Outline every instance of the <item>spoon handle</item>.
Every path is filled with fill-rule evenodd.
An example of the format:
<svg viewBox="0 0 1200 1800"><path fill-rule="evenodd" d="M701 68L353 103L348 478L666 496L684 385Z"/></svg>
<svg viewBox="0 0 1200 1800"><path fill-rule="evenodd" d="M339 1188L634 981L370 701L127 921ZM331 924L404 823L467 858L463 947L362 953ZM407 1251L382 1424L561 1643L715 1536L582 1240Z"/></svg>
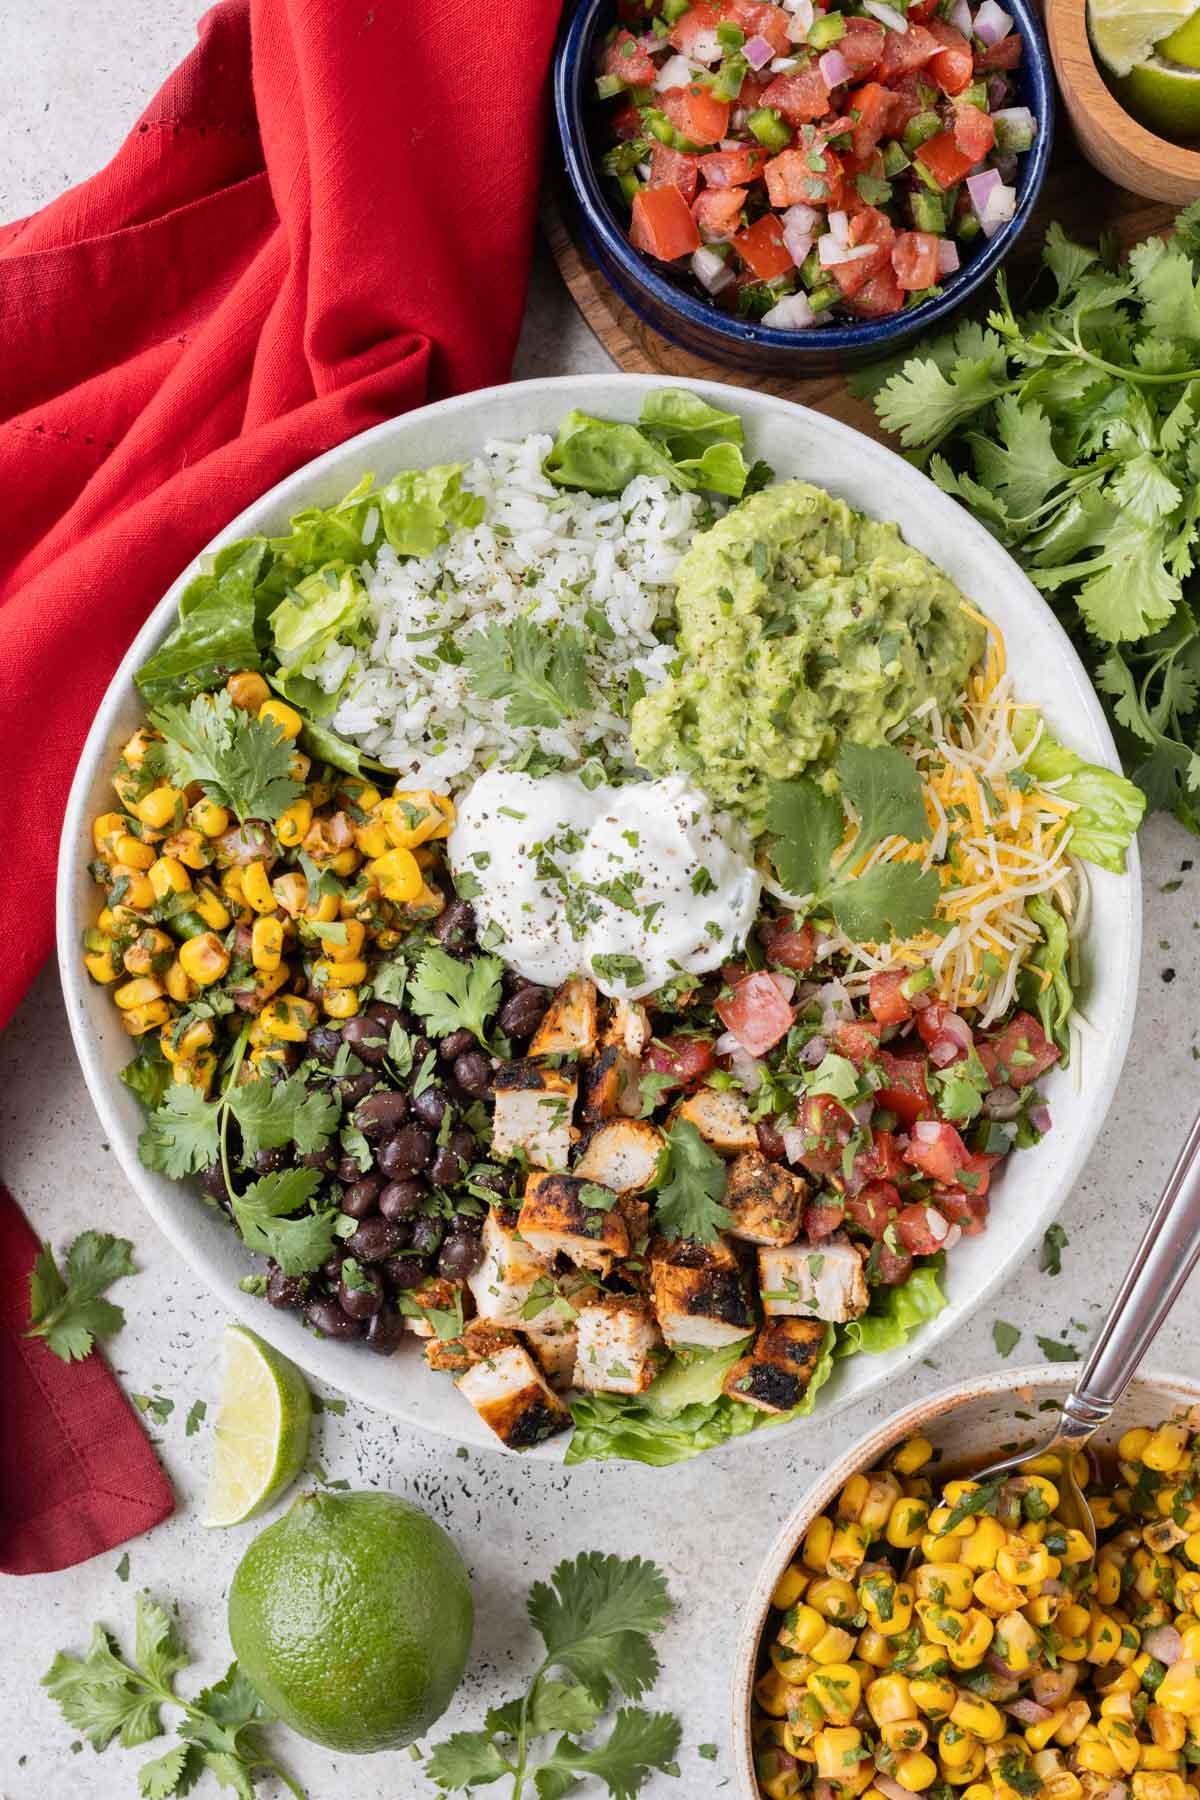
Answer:
<svg viewBox="0 0 1200 1800"><path fill-rule="evenodd" d="M1060 1436L1071 1442L1085 1440L1108 1419L1186 1283L1200 1255L1200 1119L1198 1115L1105 1321L1071 1392L1063 1404Z"/></svg>

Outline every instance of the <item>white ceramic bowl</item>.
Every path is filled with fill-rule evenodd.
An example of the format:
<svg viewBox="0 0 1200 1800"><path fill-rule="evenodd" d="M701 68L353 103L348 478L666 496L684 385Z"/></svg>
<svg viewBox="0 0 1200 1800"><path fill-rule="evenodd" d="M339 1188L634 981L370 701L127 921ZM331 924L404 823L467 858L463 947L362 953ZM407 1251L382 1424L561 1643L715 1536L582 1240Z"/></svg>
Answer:
<svg viewBox="0 0 1200 1800"><path fill-rule="evenodd" d="M60 969L74 1041L94 1104L123 1169L157 1223L232 1314L259 1332L310 1373L393 1416L480 1447L496 1448L495 1440L445 1378L428 1373L416 1351L381 1360L361 1347L316 1338L293 1316L241 1293L237 1281L256 1265L222 1217L190 1189L142 1168L135 1150L143 1119L139 1104L117 1078L132 1049L107 993L87 978L78 948L82 929L94 920L99 896L87 873L92 817L111 805L110 769L143 713L131 676L175 622L177 599L199 564L186 568L152 614L115 675L88 736L70 796L61 846L57 900ZM827 487L868 512L900 522L907 538L946 571L1003 629L1019 687L1074 749L1098 762L1118 767L1112 738L1087 676L1045 602L987 531L904 460L844 425L767 394L710 383L676 381L744 419L753 455L767 458L780 477L801 476ZM1131 1029L1140 941L1140 894L1136 848L1124 877L1095 872L1084 1003L1093 1026L1079 1088L1074 1071L1054 1073L1045 1084L1055 1129L1036 1149L1019 1153L997 1183L989 1230L958 1245L949 1259L947 1308L897 1356L856 1358L841 1367L819 1402L824 1410L863 1397L929 1348L973 1311L1045 1228L1077 1178L1115 1090ZM214 539L208 551L257 531L280 532L299 508L332 503L369 470L385 476L398 468L467 459L490 437L555 431L569 408L633 420L645 392L664 384L647 376L599 375L518 383L451 399L380 425L319 458L272 489ZM563 1452L560 1439L528 1453L557 1460ZM782 1430L804 1432L803 1420Z"/></svg>
<svg viewBox="0 0 1200 1800"><path fill-rule="evenodd" d="M852 1474L876 1467L894 1445L918 1430L943 1452L946 1464L982 1467L1017 1443L1045 1441L1052 1418L1037 1409L1045 1402L1061 1402L1069 1390L1072 1378L1049 1374L1044 1364L972 1380L914 1403L854 1445L808 1490L767 1553L743 1612L735 1651L731 1708L731 1735L740 1800L761 1800L754 1770L751 1731L753 1692L762 1635L769 1616L771 1593L813 1519L823 1512ZM1132 1382L1108 1426L1097 1436L1098 1445L1112 1444L1125 1430L1184 1414L1194 1430L1200 1423L1200 1387L1195 1380L1173 1375L1144 1374ZM1034 1415L1032 1420L1015 1418L1016 1411Z"/></svg>

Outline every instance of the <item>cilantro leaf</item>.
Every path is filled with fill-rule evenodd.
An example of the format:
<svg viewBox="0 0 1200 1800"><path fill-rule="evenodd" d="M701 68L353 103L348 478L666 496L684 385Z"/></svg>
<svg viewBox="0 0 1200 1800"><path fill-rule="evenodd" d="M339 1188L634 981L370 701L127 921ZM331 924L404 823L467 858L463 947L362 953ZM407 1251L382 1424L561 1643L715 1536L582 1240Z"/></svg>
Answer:
<svg viewBox="0 0 1200 1800"><path fill-rule="evenodd" d="M831 861L843 837L843 809L839 800L825 793L811 778L803 778L770 784L766 812L766 829L777 838L770 851L780 882L796 896L821 895L827 883Z"/></svg>
<svg viewBox="0 0 1200 1800"><path fill-rule="evenodd" d="M118 1656L115 1642L101 1625L95 1624L86 1656L80 1659L59 1651L41 1682L58 1705L66 1722L82 1734L97 1751L102 1751L117 1737L126 1748L150 1741L162 1732L159 1696L147 1688L138 1671L129 1668Z"/></svg>
<svg viewBox="0 0 1200 1800"><path fill-rule="evenodd" d="M936 869L923 872L911 863L879 863L865 875L837 887L830 898L830 908L845 934L856 942L884 942L912 937L933 923L940 885Z"/></svg>
<svg viewBox="0 0 1200 1800"><path fill-rule="evenodd" d="M408 987L407 1002L425 1021L434 1036L446 1036L460 1029L469 1029L480 1042L486 1043L486 1022L500 1003L503 963L498 957L485 955L464 962L439 949L430 948L423 953Z"/></svg>
<svg viewBox="0 0 1200 1800"><path fill-rule="evenodd" d="M167 764L173 779L180 787L198 781L210 797L233 812L238 819L274 819L302 793L302 785L290 772L294 749L277 724L262 720L235 706L225 691L196 697L187 708L180 703L165 703L150 713L151 722L166 740Z"/></svg>
<svg viewBox="0 0 1200 1800"><path fill-rule="evenodd" d="M317 1090L309 1090L302 1075L297 1073L276 1084L264 1077L232 1087L228 1095L228 1104L240 1127L245 1155L252 1158L258 1151L293 1143L300 1154L309 1154L324 1147L336 1126L340 1111L339 1102L330 1094Z"/></svg>
<svg viewBox="0 0 1200 1800"><path fill-rule="evenodd" d="M198 1089L189 1084L170 1086L162 1103L150 1116L138 1139L138 1154L143 1165L177 1179L199 1172L213 1163L219 1155L220 1110L218 1104L208 1102Z"/></svg>
<svg viewBox="0 0 1200 1800"><path fill-rule="evenodd" d="M545 1679L539 1685L529 1707L529 1728L533 1735L544 1735L554 1731L582 1733L593 1729L602 1708L584 1686L577 1682L567 1682Z"/></svg>
<svg viewBox="0 0 1200 1800"><path fill-rule="evenodd" d="M562 626L554 633L523 616L507 626L493 620L463 640L463 661L477 693L488 699L507 699L506 719L514 727L555 727L590 704L591 690L584 659L585 640L573 626Z"/></svg>
<svg viewBox="0 0 1200 1800"><path fill-rule="evenodd" d="M1036 1340L1048 1362L1072 1362L1079 1360L1079 1351L1071 1344L1047 1337L1039 1335Z"/></svg>
<svg viewBox="0 0 1200 1800"><path fill-rule="evenodd" d="M653 1771L666 1769L677 1753L681 1736L680 1724L674 1716L634 1707L620 1709L606 1744L588 1751L567 1737L561 1739L549 1760L538 1769L534 1785L540 1800L553 1800L572 1791L577 1776L591 1774L603 1781L612 1800L634 1800Z"/></svg>
<svg viewBox="0 0 1200 1800"><path fill-rule="evenodd" d="M658 1660L647 1635L662 1628L670 1610L664 1577L656 1565L638 1558L626 1559L587 1551L553 1569L549 1584L536 1582L529 1593L528 1616L545 1641L548 1664L567 1668L600 1706L606 1704L613 1687L635 1700L652 1684L658 1673Z"/></svg>
<svg viewBox="0 0 1200 1800"><path fill-rule="evenodd" d="M300 1168L264 1175L233 1200L233 1214L243 1239L250 1249L274 1258L286 1274L294 1276L309 1272L325 1261L333 1248L337 1212L333 1208L319 1213L300 1212L312 1199L323 1181L319 1170Z"/></svg>
<svg viewBox="0 0 1200 1800"><path fill-rule="evenodd" d="M457 1791L498 1781L510 1770L510 1766L491 1739L487 1731L461 1731L453 1734L435 1747L424 1764L424 1770L430 1780L445 1791Z"/></svg>
<svg viewBox="0 0 1200 1800"><path fill-rule="evenodd" d="M132 1245L129 1240L89 1230L76 1237L66 1257L65 1276L60 1272L48 1245L39 1252L30 1275L30 1327L25 1336L43 1338L52 1352L62 1361L80 1360L91 1352L96 1340L113 1334L124 1325L124 1310L99 1296L116 1280L136 1273L132 1260Z"/></svg>
<svg viewBox="0 0 1200 1800"><path fill-rule="evenodd" d="M930 354L908 360L902 369L885 381L874 402L884 428L897 433L905 446L940 442L952 429L968 421L1008 388L1005 350L998 334L981 331L978 343L963 342L963 354L952 354L947 368L940 367L940 359Z"/></svg>
<svg viewBox="0 0 1200 1800"><path fill-rule="evenodd" d="M895 834L917 844L928 838L930 830L924 805L920 775L909 757L892 745L870 746L845 743L838 758L837 773L843 795L851 803L858 818L858 830L849 854L856 863L880 841Z"/></svg>
<svg viewBox="0 0 1200 1800"><path fill-rule="evenodd" d="M1070 1243L1065 1230L1059 1222L1054 1222L1045 1231L1038 1255L1038 1271L1057 1277L1062 1269L1061 1251Z"/></svg>
<svg viewBox="0 0 1200 1800"><path fill-rule="evenodd" d="M1008 1357L1022 1336L1020 1329L1006 1321L998 1319L993 1323L992 1332L995 1348L1001 1357Z"/></svg>
<svg viewBox="0 0 1200 1800"><path fill-rule="evenodd" d="M656 1227L669 1239L686 1238L699 1243L713 1242L733 1221L723 1203L728 1173L723 1159L707 1146L696 1127L689 1121L677 1120L669 1129L659 1174L660 1182L656 1198Z"/></svg>
<svg viewBox="0 0 1200 1800"><path fill-rule="evenodd" d="M139 1794L146 1800L169 1800L170 1796L188 1793L202 1771L202 1760L194 1746L180 1743L175 1745L160 1756L142 1765L138 1772Z"/></svg>

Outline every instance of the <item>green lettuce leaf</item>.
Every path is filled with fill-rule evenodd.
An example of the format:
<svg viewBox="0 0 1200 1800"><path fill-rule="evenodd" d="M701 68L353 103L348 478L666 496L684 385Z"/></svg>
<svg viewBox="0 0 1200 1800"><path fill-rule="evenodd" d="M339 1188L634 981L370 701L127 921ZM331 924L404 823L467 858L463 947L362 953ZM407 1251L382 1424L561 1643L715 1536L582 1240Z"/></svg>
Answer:
<svg viewBox="0 0 1200 1800"><path fill-rule="evenodd" d="M939 1255L916 1267L906 1282L896 1287L874 1289L869 1311L844 1326L836 1354L845 1357L861 1352L874 1355L900 1348L914 1330L938 1315L947 1302L941 1284L945 1256Z"/></svg>
<svg viewBox="0 0 1200 1800"><path fill-rule="evenodd" d="M1042 932L1042 942L1031 954L1020 976L1020 996L1023 1004L1035 1012L1046 1034L1061 1050L1060 1066L1068 1066L1070 1039L1068 1024L1073 1005L1073 990L1069 970L1070 940L1066 919L1045 895L1036 895L1026 902L1026 912ZM1050 979L1044 984L1038 971L1048 971Z"/></svg>
<svg viewBox="0 0 1200 1800"><path fill-rule="evenodd" d="M269 555L266 541L260 537L229 546L217 554L211 570L194 578L180 598L178 623L134 677L145 699L153 704L168 699L185 699L223 684L228 675L242 669L256 670L262 665L256 635L256 589Z"/></svg>
<svg viewBox="0 0 1200 1800"><path fill-rule="evenodd" d="M574 409L566 418L543 468L556 484L599 494L619 493L639 474L664 477L683 490L705 489L740 499L753 475L760 482L757 464L752 471L742 454L743 430L738 415L716 409L686 390L662 389L647 395L638 425L601 419Z"/></svg>
<svg viewBox="0 0 1200 1800"><path fill-rule="evenodd" d="M1134 783L1106 768L1086 762L1045 730L1024 765L1039 782L1063 782L1055 791L1057 796L1074 804L1077 810L1071 815L1071 852L1111 872L1124 873L1127 849L1138 828L1146 807L1146 796ZM1038 716L1032 710L1016 713L1012 734L1019 749L1025 747L1034 735Z"/></svg>
<svg viewBox="0 0 1200 1800"><path fill-rule="evenodd" d="M339 570L332 564L300 580L269 617L273 646L281 672L316 661L333 642L351 635L365 613L366 591L360 576L351 567Z"/></svg>
<svg viewBox="0 0 1200 1800"><path fill-rule="evenodd" d="M486 507L482 497L462 491L462 465L439 465L427 469L401 471L387 482L377 496L385 538L400 556L427 556L460 527L479 524Z"/></svg>

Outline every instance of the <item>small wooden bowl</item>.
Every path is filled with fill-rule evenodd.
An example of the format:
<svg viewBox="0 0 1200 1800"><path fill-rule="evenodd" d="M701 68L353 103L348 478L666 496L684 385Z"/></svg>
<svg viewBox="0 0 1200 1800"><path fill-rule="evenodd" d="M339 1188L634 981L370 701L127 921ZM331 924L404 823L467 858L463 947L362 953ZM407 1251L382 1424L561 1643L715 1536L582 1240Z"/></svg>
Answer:
<svg viewBox="0 0 1200 1800"><path fill-rule="evenodd" d="M1177 145L1150 132L1125 111L1107 87L1095 62L1087 30L1086 0L1046 0L1045 27L1062 98L1081 149L1094 166L1116 184L1148 198L1180 206L1200 196L1200 151Z"/></svg>

